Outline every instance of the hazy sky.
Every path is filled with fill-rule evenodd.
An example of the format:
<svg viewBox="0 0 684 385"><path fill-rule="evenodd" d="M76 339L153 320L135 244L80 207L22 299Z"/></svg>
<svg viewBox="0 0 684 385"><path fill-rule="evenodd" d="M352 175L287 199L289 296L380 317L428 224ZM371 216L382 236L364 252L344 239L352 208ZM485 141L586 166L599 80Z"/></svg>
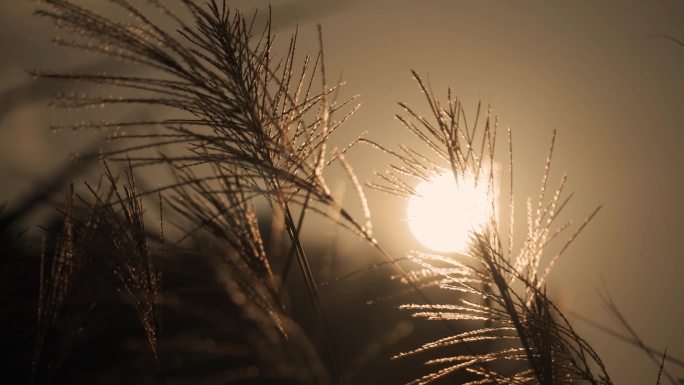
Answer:
<svg viewBox="0 0 684 385"><path fill-rule="evenodd" d="M668 34L684 40L684 1L406 1L272 1L274 22L283 41L298 23L301 51L317 49L315 23L322 22L328 70L334 79L342 72L348 95L360 93L362 106L338 140L345 142L367 129L371 138L395 144L409 139L392 115L400 111L395 102L400 100L421 106L422 98L410 76L410 69L429 76L436 93L444 95L448 85L473 111L479 99L492 106L504 128L513 128L517 191L522 195L534 194L540 180L547 148L553 128L558 130L554 183L567 171L570 191L577 193L570 212L578 223L601 203L605 208L557 266L549 286L564 308L584 314L614 328L597 295L603 280L635 330L654 347L684 359L684 258L681 245L684 211L684 47L662 38L648 38L655 34ZM65 52L48 44L54 29L31 16L33 1L10 0L0 19L0 127L0 200L10 200L87 141L71 134L50 134L44 99L36 97L36 89L26 89L25 67L99 67L98 60L75 63ZM657 370L642 353L577 321L578 326L601 353L617 384L654 383ZM378 238L411 238L405 225L380 227ZM402 204L371 193L371 209L380 210ZM369 156L369 163L382 170L381 157ZM371 178L371 170L357 169L364 180ZM238 6L251 10L253 2L239 1ZM376 215L382 223L400 219Z"/></svg>

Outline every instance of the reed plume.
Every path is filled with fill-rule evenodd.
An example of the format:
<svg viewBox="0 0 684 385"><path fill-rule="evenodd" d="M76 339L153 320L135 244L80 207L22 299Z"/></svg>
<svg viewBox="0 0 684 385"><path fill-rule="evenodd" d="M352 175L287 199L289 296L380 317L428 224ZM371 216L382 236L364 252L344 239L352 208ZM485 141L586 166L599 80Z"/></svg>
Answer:
<svg viewBox="0 0 684 385"><path fill-rule="evenodd" d="M399 358L428 351L465 345L469 353L453 355L427 361L428 365L441 367L416 380L412 384L430 383L458 371L465 371L475 375L470 384L489 383L511 384L530 383L549 384L572 383L611 384L610 379L598 354L577 334L568 320L546 294L545 283L553 265L596 213L598 208L569 236L556 254L551 255L545 267L540 264L550 244L568 229L569 224L557 224L557 218L571 197L563 197L566 176L562 178L560 185L547 199L547 190L555 133L548 156L537 202L528 201L527 220L528 227L524 243L516 250L513 244L514 217L512 135L508 130L510 190L508 228L501 237L502 224L495 214L495 192L494 157L498 124L488 109L483 128L479 127L481 104L473 121L468 122L461 102L448 91L447 102L441 103L430 88L414 71L414 76L427 101L431 117L423 117L406 104L399 104L409 116L397 115L398 120L429 149L425 153L403 145L398 151L387 149L376 143L372 144L393 156L397 162L375 187L380 190L405 197L417 194L406 177L426 181L436 174L449 172L457 181L468 175L474 176L478 182L486 185L492 207L490 222L480 229L473 229L468 247L463 256L451 254L431 254L415 250L407 255L423 269L413 277L424 286L435 286L454 293L454 300L447 304L408 304L400 307L417 317L430 320L457 321L475 325L460 333L427 343L418 348L395 356Z"/></svg>

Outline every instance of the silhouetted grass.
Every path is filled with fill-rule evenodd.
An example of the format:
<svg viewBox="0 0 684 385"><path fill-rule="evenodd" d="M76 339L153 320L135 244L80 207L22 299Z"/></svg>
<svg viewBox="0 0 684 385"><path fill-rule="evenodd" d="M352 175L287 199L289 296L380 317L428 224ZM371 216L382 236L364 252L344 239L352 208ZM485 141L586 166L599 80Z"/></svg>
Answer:
<svg viewBox="0 0 684 385"><path fill-rule="evenodd" d="M183 12L177 14L159 0L148 0L151 16L128 0L110 1L128 16L120 20L65 0L44 0L37 14L54 22L65 37L55 37L56 44L142 66L146 75L33 71L38 78L95 84L116 93L108 96L62 94L54 100L57 107L70 108L142 105L160 117L133 121L84 121L53 127L57 130L103 130L111 145L78 158L103 161L102 179L80 190L69 185L59 222L47 227L42 246L23 257L16 239L9 239L16 218L0 220L4 249L15 258L25 258L36 281L36 324L31 364L34 383L255 383L340 384L350 377L360 381L363 365L382 353L387 358L428 357L429 374L410 373L416 385L451 379L471 384L490 383L511 384L612 383L597 352L576 331L546 293L545 285L552 267L598 210L562 241L557 252L549 255L548 247L570 228L555 222L571 196L564 197L565 176L550 195L548 189L554 134L537 202L528 201L525 242L515 248L512 135L508 130L510 192L506 222L493 215L487 226L472 233L466 258L412 251L398 258L388 253L373 232L369 204L346 151L362 142L390 154L396 162L367 186L406 198L416 195L413 184L447 170L457 180L471 174L488 187L493 213L496 198L494 171L498 124L488 111L482 119L480 105L473 123L467 120L461 102L448 92L446 103L436 99L430 86L414 73L432 116L427 119L403 102L398 120L425 145L423 151L403 145L397 151L363 137L340 149L330 147L329 140L356 109L354 98L340 101L337 97L341 84L328 85L321 32L319 52L301 58L296 49L297 34L291 37L283 59L275 59L270 19L263 31L254 29L256 17L247 18L221 2L211 0L204 4L182 0ZM391 265L419 302L401 305L415 317L439 321L451 335L399 352L389 347L411 331L404 322L373 340L348 363L341 359L337 344L346 337L331 327L330 312L337 304L319 293L323 285L344 282L355 274L366 273L382 265ZM355 234L386 259L382 263L322 284L313 267L316 259L300 235L307 213L314 213ZM338 165L353 187L361 213L359 219L331 193L324 171ZM170 178L157 188L142 188L140 181L162 169L170 171ZM268 246L265 221L273 231L282 231L288 243ZM433 286L448 291L448 303L436 304L425 292ZM41 197L74 175L70 168ZM255 207L261 202L269 209L266 217L258 217ZM398 261L412 260L418 271L407 271ZM302 286L287 280L297 268ZM121 176L112 171L111 164L125 167ZM657 379L666 373L663 354ZM176 24L167 30L157 18Z"/></svg>

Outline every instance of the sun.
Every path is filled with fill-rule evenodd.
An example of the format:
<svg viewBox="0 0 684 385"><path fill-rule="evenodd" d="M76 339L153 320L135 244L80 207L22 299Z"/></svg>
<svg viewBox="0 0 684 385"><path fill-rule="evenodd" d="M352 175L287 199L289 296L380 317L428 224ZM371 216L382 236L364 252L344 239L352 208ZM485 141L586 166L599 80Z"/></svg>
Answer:
<svg viewBox="0 0 684 385"><path fill-rule="evenodd" d="M409 199L407 211L408 224L414 236L423 246L437 252L450 252L465 253L472 232L480 229L489 222L493 215L491 194L488 193L488 185L485 178L476 179L472 173L459 176L458 183L451 172L444 172L426 181L421 182L415 189L417 194Z"/></svg>

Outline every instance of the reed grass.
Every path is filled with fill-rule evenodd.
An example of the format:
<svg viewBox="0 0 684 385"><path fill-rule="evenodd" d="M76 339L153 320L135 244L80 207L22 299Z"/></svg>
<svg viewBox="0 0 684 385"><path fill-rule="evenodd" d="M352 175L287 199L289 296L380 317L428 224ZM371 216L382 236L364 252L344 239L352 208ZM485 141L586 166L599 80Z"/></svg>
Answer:
<svg viewBox="0 0 684 385"><path fill-rule="evenodd" d="M488 186L491 203L495 204L494 168L498 121L479 104L473 121L467 120L462 103L448 90L446 102L436 98L430 85L413 72L431 115L426 118L403 102L397 120L424 145L424 150L401 145L397 150L361 136L339 150L328 142L358 107L355 98L338 100L338 91L344 83L327 83L322 34L319 26L320 51L299 59L296 34L291 37L283 59L274 58L274 38L269 21L263 30L255 30L256 15L250 18L215 0L199 3L183 0L179 14L159 0L148 0L153 16L128 0L110 0L128 16L120 21L68 0L44 0L36 14L53 22L65 35L55 38L55 44L143 67L145 75L121 73L73 73L45 70L31 71L38 78L99 85L116 92L112 96L61 94L53 103L67 109L139 105L174 117L131 121L85 121L54 127L58 130L99 130L105 132L110 143L100 150L77 157L82 160L97 159L103 163L103 175L97 185L85 184L84 194L69 186L58 229L49 229L40 254L36 328L32 365L34 382L46 383L58 378L71 350L77 348L84 321L93 311L88 288L93 280L106 280L138 318L152 361L133 356L134 366L146 362L153 368L141 377L142 382L176 381L192 383L344 383L347 373L339 356L328 310L336 305L322 298L320 289L382 266L390 265L421 301L400 306L414 317L439 321L451 335L390 356L398 360L438 353L424 362L431 370L410 384L425 384L456 377L470 384L559 384L572 383L613 384L598 353L583 339L545 291L551 268L600 209L593 211L571 233L570 224L556 222L572 196L564 194L565 175L556 190L549 189L554 132L536 202L528 201L524 244L513 245L516 216L514 211L512 133L508 130L509 191L506 230L495 215L483 230L472 233L466 257L411 251L400 257L391 255L374 235L366 187L407 198L415 195L414 184L447 170L457 179L469 173ZM317 276L301 234L307 213L315 213L359 237L385 258L384 262L324 283ZM364 143L390 155L395 161L366 186L355 175L348 149ZM325 174L330 167L340 167L351 184L362 213L357 218L331 192ZM192 302L175 280L185 280L181 265L197 270L220 306ZM282 229L289 241L286 253L272 252L265 241L263 221L254 210L260 200L267 203L273 229ZM175 334L164 334L164 317L193 320L213 334L210 346L198 335L182 330ZM286 297L308 297L314 328L308 328L287 302ZM157 188L141 188L138 180L157 168L169 169L171 180ZM199 358L222 363L190 379L182 374ZM288 292L287 280L295 267L302 278L304 294ZM435 304L425 292L432 286L448 292L449 303ZM675 381L664 368L667 355L651 356L659 366L657 382L664 376ZM367 361L380 348L370 344L354 365ZM402 260L412 260L418 271L405 270ZM155 20L160 17L176 25L168 30ZM386 339L407 333L400 327ZM124 168L121 178L111 165ZM549 244L560 250L549 255Z"/></svg>
<svg viewBox="0 0 684 385"><path fill-rule="evenodd" d="M398 358L456 345L473 345L469 353L429 360L425 364L442 367L416 380L411 384L427 384L460 370L475 374L477 378L470 383L538 383L542 384L575 383L608 384L612 383L598 354L577 334L561 311L546 295L545 282L555 262L597 212L598 208L568 238L557 253L551 256L545 268L540 265L550 243L569 228L568 224L557 224L557 218L570 199L562 196L567 177L562 178L560 185L548 199L546 194L555 139L555 132L550 146L537 203L528 202L527 219L528 229L524 242L516 251L514 247L514 215L512 133L509 129L509 226L504 236L500 234L501 225L494 214L486 227L473 233L465 258L452 255L435 255L417 251L410 252L407 256L429 271L427 283L453 292L456 298L449 304L408 304L401 307L419 318L467 322L477 325L461 333L425 344L419 348L394 356ZM396 115L399 121L431 150L431 154L423 154L404 145L397 151L382 148L397 160L382 184L375 185L380 190L408 197L416 194L407 178L425 180L447 168L457 180L464 175L473 175L488 188L492 205L495 201L494 157L498 122L488 114L479 128L481 105L473 122L469 122L460 101L448 90L446 103L437 100L431 88L414 71L414 77L425 97L432 116L426 119L407 105L399 103L408 116ZM476 348L484 342L493 342L485 352ZM500 362L515 363L495 369ZM470 295L481 300L474 301L463 296Z"/></svg>

